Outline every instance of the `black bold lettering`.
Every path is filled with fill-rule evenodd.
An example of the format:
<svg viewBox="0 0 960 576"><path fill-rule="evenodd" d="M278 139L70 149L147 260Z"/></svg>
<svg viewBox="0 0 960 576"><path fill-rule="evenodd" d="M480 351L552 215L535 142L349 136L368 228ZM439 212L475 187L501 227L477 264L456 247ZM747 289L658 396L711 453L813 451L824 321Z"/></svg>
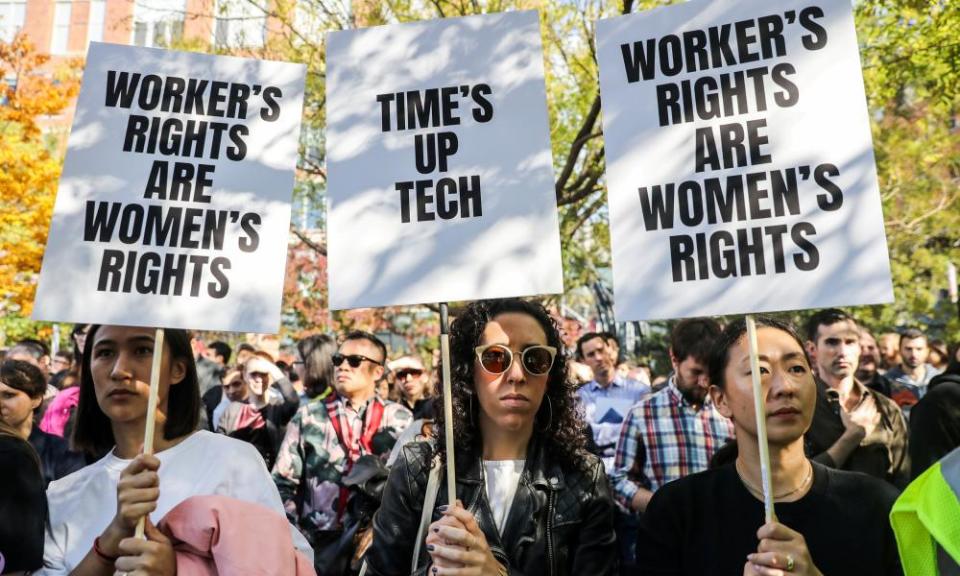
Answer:
<svg viewBox="0 0 960 576"><path fill-rule="evenodd" d="M168 175L168 162L163 160L155 160L152 164L144 194L144 198L162 200L166 199L168 187L167 179Z"/></svg>
<svg viewBox="0 0 960 576"><path fill-rule="evenodd" d="M137 89L141 75L140 73L118 72L112 70L108 71L106 96L105 97L105 105L111 107L131 108Z"/></svg>
<svg viewBox="0 0 960 576"><path fill-rule="evenodd" d="M126 204L122 210L118 232L118 239L122 242L128 244L138 243L142 235L144 210L142 206L138 204Z"/></svg>
<svg viewBox="0 0 960 576"><path fill-rule="evenodd" d="M138 105L142 110L149 111L154 109L161 103L162 99L163 80L157 75L150 74L143 77L141 81L138 96Z"/></svg>
<svg viewBox="0 0 960 576"><path fill-rule="evenodd" d="M212 246L216 250L222 250L225 236L228 219L228 211L207 210L205 214L202 241L202 248L206 250Z"/></svg>
<svg viewBox="0 0 960 576"><path fill-rule="evenodd" d="M644 222L646 231L661 229L672 229L674 224L674 183L668 183L662 189L661 185L653 185L648 193L648 187L639 187L639 192L641 207L641 212Z"/></svg>
<svg viewBox="0 0 960 576"><path fill-rule="evenodd" d="M477 106L472 110L472 115L475 121L479 123L485 123L492 120L494 112L492 103L486 98L492 94L492 88L487 84L483 83L474 86L471 91L471 97Z"/></svg>
<svg viewBox="0 0 960 576"><path fill-rule="evenodd" d="M765 268L763 238L762 228L752 228L750 229L737 229L737 249L739 254L740 276L759 275L765 274ZM751 257L753 258L753 267L750 261Z"/></svg>
<svg viewBox="0 0 960 576"><path fill-rule="evenodd" d="M791 232L791 238L797 247L803 250L804 254L794 254L793 258L795 265L799 270L806 271L810 271L816 269L819 264L819 252L815 245L804 236L816 236L816 230L812 223L806 222L799 222L792 227Z"/></svg>
<svg viewBox="0 0 960 576"><path fill-rule="evenodd" d="M257 229L261 224L261 218L259 214L255 213L246 213L241 218L240 222L241 228L246 235L246 238L241 238L239 242L239 248L243 251L248 253L257 250L259 243L259 234Z"/></svg>
<svg viewBox="0 0 960 576"><path fill-rule="evenodd" d="M810 6L800 11L799 16L799 21L800 25L812 34L802 36L801 40L805 48L809 50L818 50L826 46L827 42L827 30L814 20L825 17L822 9L816 6Z"/></svg>
<svg viewBox="0 0 960 576"><path fill-rule="evenodd" d="M788 230L786 225L765 226L764 233L771 238L773 249L775 273L784 273L786 270L783 246L783 236Z"/></svg>
<svg viewBox="0 0 960 576"><path fill-rule="evenodd" d="M263 90L262 94L263 100L267 107L260 110L260 117L265 121L271 122L277 120L280 114L280 107L278 102L283 96L281 88L269 86Z"/></svg>
<svg viewBox="0 0 960 576"><path fill-rule="evenodd" d="M710 238L711 269L715 277L721 279L736 276L737 272L736 263L736 250L733 235L729 232L724 230L720 230L713 233Z"/></svg>
<svg viewBox="0 0 960 576"><path fill-rule="evenodd" d="M687 280L696 280L695 264L693 256L694 248L694 243L692 237L685 235L678 235L669 237L672 269L672 277L674 282L681 282Z"/></svg>
<svg viewBox="0 0 960 576"><path fill-rule="evenodd" d="M181 77L170 76L166 78L161 106L161 111L166 112L173 111L178 113L183 104L183 95L186 85L186 80Z"/></svg>
<svg viewBox="0 0 960 576"><path fill-rule="evenodd" d="M149 117L141 115L131 115L128 120L124 141L123 151L128 152L134 151L140 153L142 153L147 142L147 132L150 125Z"/></svg>
<svg viewBox="0 0 960 576"><path fill-rule="evenodd" d="M162 265L162 260L159 254L152 252L145 252L140 255L137 267L136 280L135 286L138 293L143 294L155 294L159 286L160 273L160 269Z"/></svg>
<svg viewBox="0 0 960 576"><path fill-rule="evenodd" d="M772 80L783 90L774 93L774 101L781 107L789 107L793 106L798 102L800 95L797 85L786 77L795 75L796 71L793 65L789 63L779 63L772 68Z"/></svg>
<svg viewBox="0 0 960 576"><path fill-rule="evenodd" d="M460 199L461 213L461 218L478 217L482 217L482 200L479 174L468 177L463 176L459 178Z"/></svg>
<svg viewBox="0 0 960 576"><path fill-rule="evenodd" d="M839 186L832 182L829 177L835 177L840 174L839 169L833 164L825 163L817 166L814 171L814 178L817 185L827 192L827 194L822 193L817 195L817 201L818 205L822 210L829 211L834 211L840 208L843 204L843 193Z"/></svg>
<svg viewBox="0 0 960 576"><path fill-rule="evenodd" d="M121 269L124 262L124 253L118 250L108 249L103 252L97 290L102 292L106 291L113 292L117 292L120 286L122 274Z"/></svg>
<svg viewBox="0 0 960 576"><path fill-rule="evenodd" d="M229 280L224 271L231 269L231 264L230 260L224 257L217 257L212 260L210 268L211 273L216 280L216 283L212 282L208 283L208 295L213 298L220 299L224 298L229 293Z"/></svg>
<svg viewBox="0 0 960 576"><path fill-rule="evenodd" d="M628 83L635 83L639 81L642 75L643 80L649 80L654 77L656 53L656 39L648 39L644 41L637 41L630 44L621 44L621 51Z"/></svg>
<svg viewBox="0 0 960 576"><path fill-rule="evenodd" d="M679 85L673 83L659 84L656 87L660 126L666 126L672 124L677 124L682 122L680 97Z"/></svg>
<svg viewBox="0 0 960 576"><path fill-rule="evenodd" d="M243 124L236 124L231 126L228 133L229 138L233 145L228 147L226 152L227 158L233 161L241 161L245 158L247 151L247 147L244 138L249 135L249 129L247 125Z"/></svg>
<svg viewBox="0 0 960 576"><path fill-rule="evenodd" d="M460 119L455 113L459 106L459 102L455 99L460 89L456 86L441 88L441 97L442 103L441 108L443 117L442 122L443 126L456 125L460 125Z"/></svg>
<svg viewBox="0 0 960 576"><path fill-rule="evenodd" d="M390 104L394 99L394 93L389 93L387 94L380 94L376 96L376 100L381 104L381 128L382 132L388 132L391 130L390 111Z"/></svg>
<svg viewBox="0 0 960 576"><path fill-rule="evenodd" d="M680 184L677 190L679 205L679 213L681 222L685 225L691 227L699 225L703 219L703 205L701 189L698 183L694 181L685 181Z"/></svg>
<svg viewBox="0 0 960 576"><path fill-rule="evenodd" d="M450 178L442 178L436 184L437 213L441 219L446 220L452 219L458 215L458 204L457 200L448 197L456 195L457 189L457 182Z"/></svg>
<svg viewBox="0 0 960 576"><path fill-rule="evenodd" d="M173 283L173 294L178 296L182 294L186 272L187 262L187 254L166 254L164 259L163 270L160 283L159 294L168 295L171 293L171 283Z"/></svg>
<svg viewBox="0 0 960 576"><path fill-rule="evenodd" d="M113 236L113 231L120 213L121 204L116 202L110 203L87 200L85 210L84 241L88 242L92 241L109 242Z"/></svg>
<svg viewBox="0 0 960 576"><path fill-rule="evenodd" d="M410 198L414 185L414 181L408 181L404 182L399 182L395 183L395 189L400 193L401 209L401 222L406 223L410 222Z"/></svg>

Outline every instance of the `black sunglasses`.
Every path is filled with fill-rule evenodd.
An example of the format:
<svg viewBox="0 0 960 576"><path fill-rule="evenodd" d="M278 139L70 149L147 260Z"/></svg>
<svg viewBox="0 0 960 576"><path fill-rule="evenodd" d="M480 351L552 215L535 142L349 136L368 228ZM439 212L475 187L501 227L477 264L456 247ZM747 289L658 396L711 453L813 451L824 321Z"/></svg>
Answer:
<svg viewBox="0 0 960 576"><path fill-rule="evenodd" d="M345 359L351 368L358 368L363 361L368 361L377 365L382 365L382 362L370 358L359 354L344 355L338 352L332 355L332 361L335 367L341 366Z"/></svg>
<svg viewBox="0 0 960 576"><path fill-rule="evenodd" d="M396 378L401 379L408 377L413 377L415 378L420 376L423 374L423 370L417 369L410 368L406 369L400 369L395 372Z"/></svg>

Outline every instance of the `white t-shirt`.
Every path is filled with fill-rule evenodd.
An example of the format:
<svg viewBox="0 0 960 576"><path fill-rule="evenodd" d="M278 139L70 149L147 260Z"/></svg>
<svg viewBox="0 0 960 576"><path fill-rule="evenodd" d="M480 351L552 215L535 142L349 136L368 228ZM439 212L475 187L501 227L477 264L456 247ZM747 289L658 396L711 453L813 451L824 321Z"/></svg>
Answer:
<svg viewBox="0 0 960 576"><path fill-rule="evenodd" d="M175 446L155 454L162 464L159 469L160 491L157 508L151 515L151 520L156 524L175 506L189 497L197 495L222 495L265 505L283 515L284 511L277 489L259 453L250 444L208 431L197 431ZM102 533L116 514L117 486L121 472L131 461L118 458L112 452L100 460L50 484L47 490L49 517L44 549L44 568L36 573L45 576L66 575L78 565L93 546L94 539ZM294 546L312 560L313 553L303 536L291 525Z"/></svg>
<svg viewBox="0 0 960 576"><path fill-rule="evenodd" d="M508 517L521 476L523 471L525 460L510 460L494 461L484 460L485 473L485 481L487 496L498 530L502 535L505 523Z"/></svg>

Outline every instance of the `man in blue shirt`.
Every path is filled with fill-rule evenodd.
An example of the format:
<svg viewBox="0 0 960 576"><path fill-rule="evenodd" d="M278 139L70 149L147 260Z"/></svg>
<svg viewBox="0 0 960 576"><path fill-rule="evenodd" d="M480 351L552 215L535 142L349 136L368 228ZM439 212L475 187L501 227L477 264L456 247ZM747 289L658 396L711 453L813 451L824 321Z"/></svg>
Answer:
<svg viewBox="0 0 960 576"><path fill-rule="evenodd" d="M587 422L591 427L596 444L608 475L612 472L618 438L623 421L633 405L651 393L649 385L617 375L619 347L616 337L608 332L590 332L581 336L577 343L577 358L592 369L595 379L581 387L578 391ZM638 525L636 516L621 507L617 508L616 531L621 550L621 574L630 574L635 566L635 548Z"/></svg>

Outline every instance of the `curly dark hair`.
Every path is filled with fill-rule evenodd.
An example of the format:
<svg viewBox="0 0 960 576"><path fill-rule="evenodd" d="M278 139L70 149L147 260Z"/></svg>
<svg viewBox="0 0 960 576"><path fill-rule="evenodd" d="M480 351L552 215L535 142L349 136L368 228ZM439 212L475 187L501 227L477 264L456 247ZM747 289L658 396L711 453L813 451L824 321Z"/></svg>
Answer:
<svg viewBox="0 0 960 576"><path fill-rule="evenodd" d="M460 454L479 454L481 447L481 435L479 427L479 402L470 400L475 394L473 381L475 349L480 343L481 337L487 323L502 313L522 313L533 317L543 329L547 337L547 344L557 349L558 353L548 377L545 397L550 399L542 403L534 425L534 439L538 439L551 458L568 467L578 467L584 464L585 444L584 424L578 410L575 388L567 379L567 362L557 323L541 304L514 298L473 302L451 323L450 336L451 380L455 446ZM434 416L436 423L432 432L442 455L445 449L442 381L438 382L435 390Z"/></svg>

